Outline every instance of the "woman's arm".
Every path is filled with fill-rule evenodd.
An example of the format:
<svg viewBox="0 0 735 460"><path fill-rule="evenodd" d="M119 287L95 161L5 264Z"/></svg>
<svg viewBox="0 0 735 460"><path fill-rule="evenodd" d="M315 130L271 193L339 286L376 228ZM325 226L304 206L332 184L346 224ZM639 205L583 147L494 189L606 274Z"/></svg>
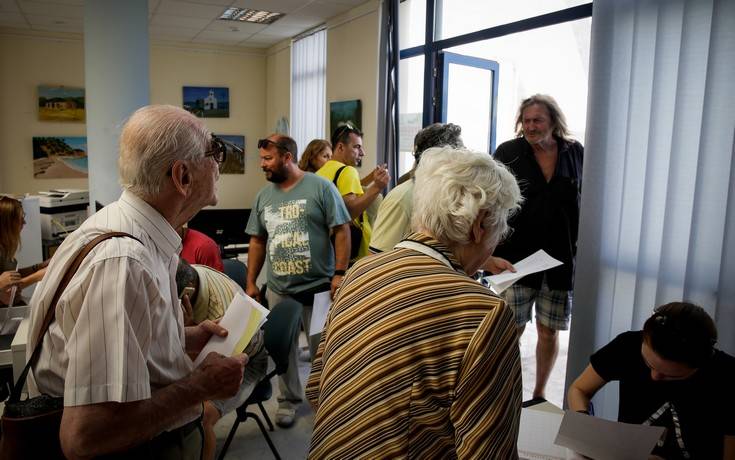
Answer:
<svg viewBox="0 0 735 460"><path fill-rule="evenodd" d="M569 409L575 411L585 411L589 410L590 401L597 391L607 383L594 369L591 365L588 365L581 375L575 380L568 390L567 399Z"/></svg>
<svg viewBox="0 0 735 460"><path fill-rule="evenodd" d="M19 288L23 289L29 286L38 282L42 279L46 272L46 266L21 279Z"/></svg>

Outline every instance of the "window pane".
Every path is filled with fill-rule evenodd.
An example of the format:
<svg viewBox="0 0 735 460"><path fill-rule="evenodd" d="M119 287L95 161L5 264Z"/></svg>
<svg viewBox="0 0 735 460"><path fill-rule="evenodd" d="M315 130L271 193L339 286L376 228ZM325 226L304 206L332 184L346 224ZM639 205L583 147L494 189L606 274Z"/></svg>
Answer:
<svg viewBox="0 0 735 460"><path fill-rule="evenodd" d="M426 2L426 0L404 0L399 5L399 49L404 49L424 44L425 40Z"/></svg>
<svg viewBox="0 0 735 460"><path fill-rule="evenodd" d="M462 127L462 140L466 147L473 150L489 152L490 148L489 143L491 119L493 74L492 70L450 63L448 67L447 84L448 90L447 99L447 122L456 124ZM472 88L472 91L467 91L467 88Z"/></svg>
<svg viewBox="0 0 735 460"><path fill-rule="evenodd" d="M572 137L583 143L585 131L591 18L565 23L447 49L448 52L488 59L498 62L499 76L497 108L496 141L497 145L515 137L515 121L518 107L523 99L537 93L548 94L555 98L565 115ZM470 99L476 88L460 86L456 90L467 92L466 97L459 97L459 101ZM469 139L484 134L472 132L472 126L463 126L463 136ZM463 110L460 106L454 110Z"/></svg>
<svg viewBox="0 0 735 460"><path fill-rule="evenodd" d="M437 29L435 34L436 40L453 37L480 30L517 21L583 4L590 3L590 0L527 0L511 2L504 0L436 0Z"/></svg>
<svg viewBox="0 0 735 460"><path fill-rule="evenodd" d="M409 171L413 164L413 141L416 134L422 127L423 109L423 103L424 55L401 60L399 66L399 108L400 162L398 166L399 176Z"/></svg>

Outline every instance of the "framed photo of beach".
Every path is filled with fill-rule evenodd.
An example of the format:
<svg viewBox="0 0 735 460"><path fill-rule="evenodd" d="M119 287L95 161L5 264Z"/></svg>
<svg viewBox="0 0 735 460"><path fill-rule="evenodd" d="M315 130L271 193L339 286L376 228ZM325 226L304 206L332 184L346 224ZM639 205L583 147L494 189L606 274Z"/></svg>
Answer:
<svg viewBox="0 0 735 460"><path fill-rule="evenodd" d="M203 87L183 86L183 108L198 117L215 118L229 118L229 88L225 87Z"/></svg>
<svg viewBox="0 0 735 460"><path fill-rule="evenodd" d="M85 89L60 86L48 86L40 85L38 88L38 110L39 120L44 121L85 121Z"/></svg>
<svg viewBox="0 0 735 460"><path fill-rule="evenodd" d="M88 178L87 137L33 137L33 156L34 178L39 179L64 178Z"/></svg>
<svg viewBox="0 0 735 460"><path fill-rule="evenodd" d="M220 167L220 174L245 174L245 160L244 156L245 142L245 136L241 135L226 135L216 134L216 136L239 147L244 150L242 154L233 150L232 148L227 148L225 162Z"/></svg>

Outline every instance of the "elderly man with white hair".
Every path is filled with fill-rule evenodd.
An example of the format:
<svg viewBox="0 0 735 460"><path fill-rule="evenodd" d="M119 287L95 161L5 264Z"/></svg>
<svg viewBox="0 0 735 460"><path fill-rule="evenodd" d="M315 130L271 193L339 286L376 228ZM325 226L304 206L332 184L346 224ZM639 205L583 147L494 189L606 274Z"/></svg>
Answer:
<svg viewBox="0 0 735 460"><path fill-rule="evenodd" d="M391 250L361 260L348 271L331 309L307 386L307 396L316 411L309 458L518 458L516 449L522 394L520 357L512 312L501 299L469 276L484 264L506 232L508 215L517 209L522 196L512 174L487 154L445 147L426 150L417 169L413 206L413 226L416 231Z"/></svg>
<svg viewBox="0 0 735 460"><path fill-rule="evenodd" d="M31 395L42 393L65 399L60 431L61 446L66 458L88 458L117 453L116 458L201 458L201 430L199 422L203 401L231 397L238 390L248 356L225 357L211 352L196 369L188 355L195 356L212 335L226 336L227 331L209 320L185 329L174 278L181 248L181 239L174 229L191 219L202 207L217 204L216 185L219 176L218 167L225 157L224 144L212 136L200 119L178 107L158 105L140 108L129 118L121 133L119 167L124 190L119 200L102 209L66 238L53 258L32 299L28 354L29 358L60 280L81 249L97 236L116 230L133 236L109 239L96 246L85 258L55 305L55 318L43 338L40 356L33 366L29 386Z"/></svg>

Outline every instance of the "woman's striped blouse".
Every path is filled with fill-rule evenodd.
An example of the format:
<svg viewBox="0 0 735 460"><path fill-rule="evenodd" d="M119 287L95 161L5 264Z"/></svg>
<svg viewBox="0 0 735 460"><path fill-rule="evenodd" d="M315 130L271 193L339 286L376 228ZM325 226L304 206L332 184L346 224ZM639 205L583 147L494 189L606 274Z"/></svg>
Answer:
<svg viewBox="0 0 735 460"><path fill-rule="evenodd" d="M454 269L431 257L412 249L400 248L360 260L348 273L332 307L307 386L307 397L317 411L309 458L467 458L504 459L515 458L522 394L520 357L513 315L504 302L464 273L448 249L426 235L414 234L407 238L433 248L448 258Z"/></svg>

